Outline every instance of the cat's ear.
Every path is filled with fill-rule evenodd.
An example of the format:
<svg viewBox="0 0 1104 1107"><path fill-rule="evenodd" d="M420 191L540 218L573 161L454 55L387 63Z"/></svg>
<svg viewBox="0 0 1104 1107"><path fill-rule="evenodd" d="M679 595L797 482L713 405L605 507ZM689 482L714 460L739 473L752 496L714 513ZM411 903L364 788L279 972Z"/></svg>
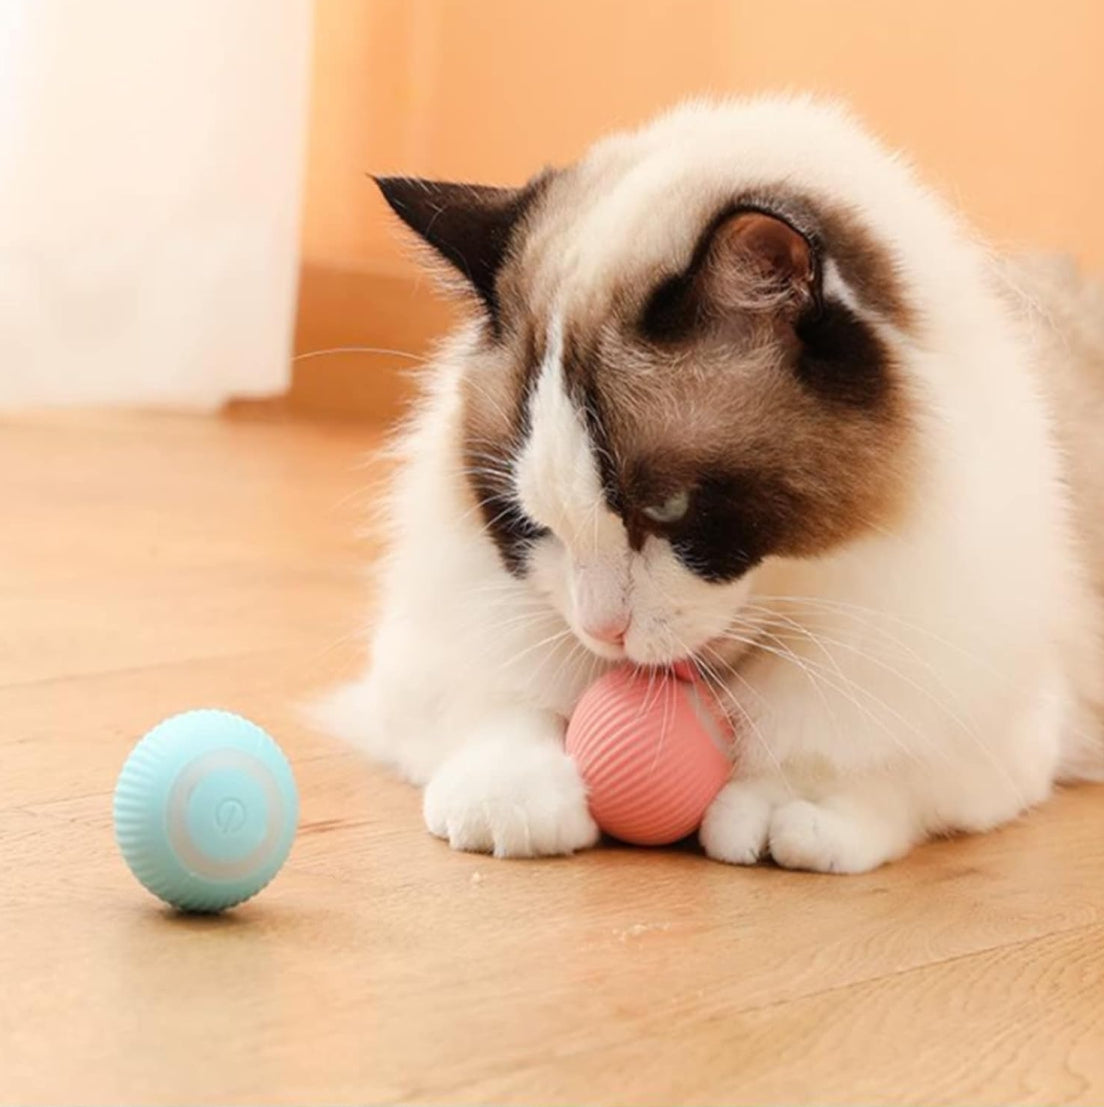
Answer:
<svg viewBox="0 0 1104 1107"><path fill-rule="evenodd" d="M686 271L659 288L649 304L645 314L645 327L654 333L674 335L702 321L722 319L731 312L770 312L781 320L792 321L820 300L820 271L815 249L810 239L784 218L759 210L744 209L719 217L705 232Z"/></svg>
<svg viewBox="0 0 1104 1107"><path fill-rule="evenodd" d="M701 277L711 295L723 304L729 300L736 306L753 306L758 301L764 309L805 306L816 294L817 268L813 248L807 237L781 217L755 210L739 212L722 221L715 229L705 257Z"/></svg>
<svg viewBox="0 0 1104 1107"><path fill-rule="evenodd" d="M514 230L526 211L532 199L532 188L505 188L402 177L373 177L390 207L404 222L465 278L494 316L497 311L496 278L506 259Z"/></svg>

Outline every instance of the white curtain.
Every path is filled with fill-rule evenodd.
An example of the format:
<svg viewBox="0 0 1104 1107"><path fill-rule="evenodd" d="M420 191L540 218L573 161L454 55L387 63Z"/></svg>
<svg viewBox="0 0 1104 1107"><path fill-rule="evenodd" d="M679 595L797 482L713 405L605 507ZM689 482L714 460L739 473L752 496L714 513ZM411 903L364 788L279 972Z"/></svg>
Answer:
<svg viewBox="0 0 1104 1107"><path fill-rule="evenodd" d="M288 384L310 45L310 0L0 0L0 406L89 402L210 408L231 396L262 396L281 392Z"/></svg>

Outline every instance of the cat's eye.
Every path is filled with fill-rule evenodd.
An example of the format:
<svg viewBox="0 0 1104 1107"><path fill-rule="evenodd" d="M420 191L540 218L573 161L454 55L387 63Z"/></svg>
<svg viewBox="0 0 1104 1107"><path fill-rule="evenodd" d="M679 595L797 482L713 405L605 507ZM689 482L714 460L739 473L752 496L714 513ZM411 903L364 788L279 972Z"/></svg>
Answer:
<svg viewBox="0 0 1104 1107"><path fill-rule="evenodd" d="M680 490L670 496L661 503L649 505L642 509L642 513L652 521L663 524L669 524L677 522L686 515L689 505L689 493L685 490Z"/></svg>

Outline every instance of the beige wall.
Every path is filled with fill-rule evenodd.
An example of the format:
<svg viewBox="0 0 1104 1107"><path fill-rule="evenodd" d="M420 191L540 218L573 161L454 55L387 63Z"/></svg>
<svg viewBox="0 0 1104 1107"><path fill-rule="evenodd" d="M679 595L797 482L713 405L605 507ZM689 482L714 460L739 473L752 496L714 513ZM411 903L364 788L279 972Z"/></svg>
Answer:
<svg viewBox="0 0 1104 1107"><path fill-rule="evenodd" d="M323 328L300 330L301 343L389 338L418 345L421 332L441 322L439 311L427 325L416 319L427 303L424 283L416 285L399 237L364 172L392 171L499 182L518 182L545 164L567 161L608 129L632 123L686 95L800 87L845 97L890 142L909 150L927 177L951 196L994 241L1068 250L1104 269L1104 65L1104 1L930 0L530 0L316 0L315 90L303 236L305 261L311 273L349 272L370 283L352 296L354 320L332 310ZM371 280L385 279L414 318L395 332L395 319L373 321Z"/></svg>

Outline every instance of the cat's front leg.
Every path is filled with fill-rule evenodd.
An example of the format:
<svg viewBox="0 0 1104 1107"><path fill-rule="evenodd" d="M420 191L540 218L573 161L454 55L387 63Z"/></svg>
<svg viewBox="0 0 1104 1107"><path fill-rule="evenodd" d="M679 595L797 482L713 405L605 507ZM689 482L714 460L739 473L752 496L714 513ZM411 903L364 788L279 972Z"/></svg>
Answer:
<svg viewBox="0 0 1104 1107"><path fill-rule="evenodd" d="M878 773L840 781L816 791L815 798L805 798L779 775L733 781L724 788L707 812L699 835L704 849L713 859L736 864L751 864L768 855L781 867L831 873L863 873L904 855L925 836L920 817L906 790L888 774Z"/></svg>
<svg viewBox="0 0 1104 1107"><path fill-rule="evenodd" d="M563 748L563 721L551 713L529 708L518 708L492 714L472 728L461 747L440 765L424 791L423 812L428 829L458 850L491 853L498 857L530 857L569 854L594 845L600 834L588 810L585 787L575 766Z"/></svg>

